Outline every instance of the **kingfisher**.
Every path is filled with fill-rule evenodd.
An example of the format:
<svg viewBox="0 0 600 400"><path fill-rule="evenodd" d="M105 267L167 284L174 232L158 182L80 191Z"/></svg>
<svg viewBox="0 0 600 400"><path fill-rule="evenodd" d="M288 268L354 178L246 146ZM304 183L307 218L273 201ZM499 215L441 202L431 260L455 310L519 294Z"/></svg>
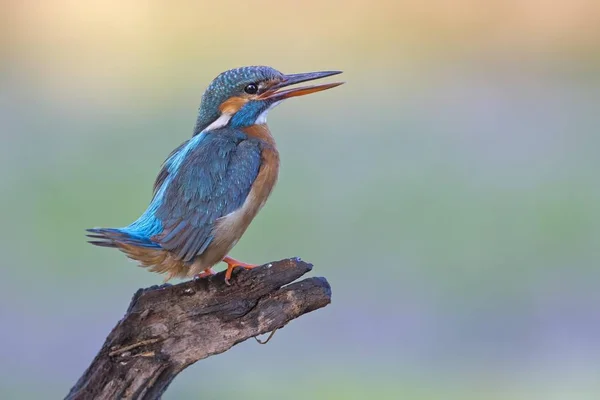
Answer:
<svg viewBox="0 0 600 400"><path fill-rule="evenodd" d="M274 139L266 123L268 112L286 99L318 92L339 86L342 82L296 87L289 86L338 74L342 71L326 71L292 74L284 74L268 66L250 66L228 70L217 76L203 93L192 137L173 150L164 162L155 181L151 202L142 215L130 225L119 228L97 228L87 229L90 244L118 249L150 271L166 274L165 282L172 278L203 277L215 274L212 267L223 260L227 265L225 281L228 285L233 269L239 267L250 269L258 265L241 262L228 255L267 200L276 183L279 169L279 156Z"/></svg>

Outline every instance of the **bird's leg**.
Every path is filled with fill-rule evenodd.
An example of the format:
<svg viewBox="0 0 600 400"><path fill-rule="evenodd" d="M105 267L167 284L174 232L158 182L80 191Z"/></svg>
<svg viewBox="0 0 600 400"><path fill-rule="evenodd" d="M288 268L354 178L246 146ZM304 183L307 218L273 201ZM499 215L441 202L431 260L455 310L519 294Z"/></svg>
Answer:
<svg viewBox="0 0 600 400"><path fill-rule="evenodd" d="M203 272L194 276L194 279L199 279L203 278L208 277L215 274L215 271L210 267L205 269L204 268Z"/></svg>
<svg viewBox="0 0 600 400"><path fill-rule="evenodd" d="M226 263L228 265L225 276L225 283L230 286L229 279L231 278L232 272L235 267L242 267L246 269L251 269L257 267L258 265L253 264L249 264L241 262L228 256L225 256L222 261Z"/></svg>

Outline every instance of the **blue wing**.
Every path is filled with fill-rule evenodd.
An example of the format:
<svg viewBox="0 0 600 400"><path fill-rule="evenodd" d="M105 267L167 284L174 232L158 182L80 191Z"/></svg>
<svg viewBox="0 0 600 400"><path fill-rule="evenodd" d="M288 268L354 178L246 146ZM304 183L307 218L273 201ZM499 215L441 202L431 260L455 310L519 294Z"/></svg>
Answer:
<svg viewBox="0 0 600 400"><path fill-rule="evenodd" d="M249 139L244 133L226 128L195 136L177 148L165 162L156 180L153 200L143 215L128 227L117 229L95 229L90 231L98 235L92 237L104 236L112 240L112 245L122 243L136 246L162 248L171 252L179 259L189 263L196 256L202 254L214 239L213 230L216 220L240 208L246 199L257 176L261 162L261 148L257 141Z"/></svg>
<svg viewBox="0 0 600 400"><path fill-rule="evenodd" d="M245 140L246 135L233 131L209 132L202 141L188 152L177 171L169 181L160 206L156 209L156 217L162 222L163 230L158 237L158 242L163 248L175 253L177 257L185 261L190 261L196 256L204 252L213 239L213 228L216 220L236 210L242 206L258 173L261 161L261 149L256 141Z"/></svg>

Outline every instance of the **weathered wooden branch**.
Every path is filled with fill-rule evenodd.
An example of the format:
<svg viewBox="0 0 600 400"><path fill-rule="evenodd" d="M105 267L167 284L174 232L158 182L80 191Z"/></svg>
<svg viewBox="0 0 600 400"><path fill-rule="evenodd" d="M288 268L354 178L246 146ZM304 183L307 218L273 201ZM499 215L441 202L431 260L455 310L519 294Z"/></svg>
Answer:
<svg viewBox="0 0 600 400"><path fill-rule="evenodd" d="M90 366L67 395L66 399L158 399L178 373L197 361L222 352L247 339L285 326L289 321L309 312L325 306L331 302L331 289L325 278L308 278L295 283L289 284L311 270L313 266L298 259L288 259L268 264L251 270L235 269L230 287L224 283L224 274L220 273L208 278L194 280L175 285L153 286L136 292L126 313L111 332Z"/></svg>

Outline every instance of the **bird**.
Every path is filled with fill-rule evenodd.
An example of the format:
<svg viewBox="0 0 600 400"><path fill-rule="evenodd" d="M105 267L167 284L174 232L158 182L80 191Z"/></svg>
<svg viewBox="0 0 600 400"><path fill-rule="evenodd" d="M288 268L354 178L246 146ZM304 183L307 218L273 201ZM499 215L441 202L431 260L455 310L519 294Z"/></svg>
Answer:
<svg viewBox="0 0 600 400"><path fill-rule="evenodd" d="M165 282L173 278L202 278L215 274L212 267L222 261L226 263L225 283L229 286L233 269L239 267L250 269L258 265L241 262L228 255L268 199L277 181L280 159L275 141L266 123L269 111L287 99L331 89L345 82L340 82L294 87L289 86L343 73L340 71L325 71L291 74L284 74L269 66L248 66L228 70L220 74L212 81L203 94L192 136L171 152L162 165L154 183L151 201L139 218L129 225L119 228L87 228L88 242L94 245L118 249L150 271L166 275Z"/></svg>

